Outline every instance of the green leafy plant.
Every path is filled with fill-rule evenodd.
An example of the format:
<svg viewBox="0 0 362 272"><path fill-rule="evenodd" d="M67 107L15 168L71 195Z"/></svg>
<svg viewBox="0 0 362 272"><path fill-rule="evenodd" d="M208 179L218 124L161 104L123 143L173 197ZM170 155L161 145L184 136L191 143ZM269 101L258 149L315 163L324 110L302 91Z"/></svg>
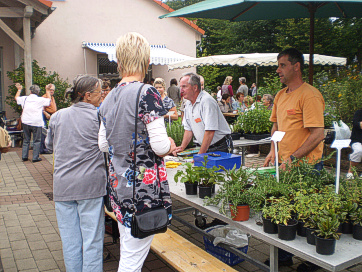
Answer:
<svg viewBox="0 0 362 272"><path fill-rule="evenodd" d="M61 78L58 73L54 72L47 72L45 67L40 67L37 61L33 60L32 64L33 76L33 83L39 86L41 90L40 95L41 97L45 92L45 86L51 83L55 85L56 89L54 93L54 98L56 102L58 110L70 106L70 101L64 97L67 88L72 87L67 82ZM18 68L12 71L8 71L7 74L8 78L14 83L14 85L9 86L9 94L6 98L6 103L13 108L15 112L21 114L22 110L21 106L17 104L14 98L17 91L17 89L15 86L15 83L21 83L25 89L25 82L24 63L21 63ZM21 95L25 95L24 90Z"/></svg>
<svg viewBox="0 0 362 272"><path fill-rule="evenodd" d="M202 166L198 166L194 167L197 173L199 180L199 185L205 187L210 187L212 186L223 179L223 175L221 172L217 172L221 169L215 166L211 168L207 168L208 156L204 156L204 161L202 162Z"/></svg>
<svg viewBox="0 0 362 272"><path fill-rule="evenodd" d="M273 201L270 205L269 207L276 208L277 212L272 219L271 217L272 222L279 224L288 225L290 220L292 220L292 214L294 211L292 203L291 205L288 199L284 197L277 199L272 199Z"/></svg>
<svg viewBox="0 0 362 272"><path fill-rule="evenodd" d="M356 210L351 214L351 219L354 225L355 225L359 224L358 225L362 226L362 210L361 208Z"/></svg>
<svg viewBox="0 0 362 272"><path fill-rule="evenodd" d="M175 142L176 146L180 146L182 143L184 132L184 127L183 127L181 118L180 118L177 120L167 124L166 128L168 136L172 138ZM187 147L189 148L193 146L193 140L191 140Z"/></svg>
<svg viewBox="0 0 362 272"><path fill-rule="evenodd" d="M198 171L196 171L196 168L190 162L186 162L188 163L185 163L186 168L182 170L178 170L174 177L174 179L176 183L180 182L185 183L197 183L199 179L198 175Z"/></svg>
<svg viewBox="0 0 362 272"><path fill-rule="evenodd" d="M341 234L337 232L340 222L338 216L335 214L330 215L332 214L327 215L327 214L322 215L318 218L317 225L318 229L316 230L316 234L320 237L324 238L325 239L334 239L339 240Z"/></svg>
<svg viewBox="0 0 362 272"><path fill-rule="evenodd" d="M246 133L259 134L270 133L272 126L272 122L269 121L270 115L271 115L271 111L266 109L265 107L259 107L252 110L250 110L241 115L237 118L237 122L241 124L242 130Z"/></svg>

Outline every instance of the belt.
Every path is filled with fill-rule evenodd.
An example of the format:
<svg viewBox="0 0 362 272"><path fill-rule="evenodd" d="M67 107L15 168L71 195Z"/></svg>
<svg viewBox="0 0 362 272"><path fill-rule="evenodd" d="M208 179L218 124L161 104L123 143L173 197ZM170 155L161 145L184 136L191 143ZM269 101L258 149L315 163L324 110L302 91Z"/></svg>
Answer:
<svg viewBox="0 0 362 272"><path fill-rule="evenodd" d="M212 145L208 147L210 148L208 149L216 147L220 145L225 142L228 135L225 135L224 137Z"/></svg>

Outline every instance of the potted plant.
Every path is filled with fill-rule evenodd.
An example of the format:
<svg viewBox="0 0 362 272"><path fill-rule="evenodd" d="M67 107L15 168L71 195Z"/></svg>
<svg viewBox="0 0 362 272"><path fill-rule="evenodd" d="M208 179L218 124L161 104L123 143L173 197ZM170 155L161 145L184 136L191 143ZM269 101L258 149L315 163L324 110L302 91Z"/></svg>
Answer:
<svg viewBox="0 0 362 272"><path fill-rule="evenodd" d="M340 222L338 216L335 214L331 214L325 211L319 217L317 223L318 228L316 231L316 252L323 255L332 255L335 251L336 240L339 240L341 234L337 232Z"/></svg>
<svg viewBox="0 0 362 272"><path fill-rule="evenodd" d="M353 223L353 238L358 240L362 240L362 209L360 208L358 209L356 209L351 215L351 219Z"/></svg>
<svg viewBox="0 0 362 272"><path fill-rule="evenodd" d="M169 137L171 137L174 141L176 145L176 146L180 146L182 142L184 133L184 127L183 127L181 118L180 118L177 120L167 124L166 130ZM194 146L194 145L192 138L190 142L187 147L188 148L190 148Z"/></svg>
<svg viewBox="0 0 362 272"><path fill-rule="evenodd" d="M278 233L278 226L274 221L274 217L275 219L278 212L276 205L265 205L262 210L263 230L265 233L274 234ZM273 196L271 199L273 200Z"/></svg>
<svg viewBox="0 0 362 272"><path fill-rule="evenodd" d="M204 160L202 163L203 166L197 166L193 168L196 170L198 179L199 179L198 184L199 182L198 188L199 186L199 197L203 199L206 197L210 197L212 196L212 192L215 188L214 186L218 181L223 179L223 175L219 172L217 172L221 169L215 166L211 168L207 168L208 156L204 156Z"/></svg>
<svg viewBox="0 0 362 272"><path fill-rule="evenodd" d="M185 184L186 194L187 195L197 195L197 187L199 178L198 177L198 173L191 163L189 163L189 162L185 164L186 168L182 170L178 170L174 177L175 182L178 183L179 181Z"/></svg>
<svg viewBox="0 0 362 272"><path fill-rule="evenodd" d="M264 107L257 107L253 109L246 111L243 115L239 115L237 121L241 124L245 139L259 140L270 136L270 132L272 127L272 122L268 121L272 112Z"/></svg>
<svg viewBox="0 0 362 272"><path fill-rule="evenodd" d="M231 134L232 140L239 140L242 135L243 135L242 130L241 124L237 121L235 121L234 124L230 125L229 126L231 130Z"/></svg>
<svg viewBox="0 0 362 272"><path fill-rule="evenodd" d="M311 195L304 195L301 191L297 191L299 192L296 192L294 208L296 213L296 219L298 220L297 233L299 236L306 237L306 231L307 227L305 227L305 223L307 222L311 215L312 210L311 209L311 204L314 200L309 196Z"/></svg>
<svg viewBox="0 0 362 272"><path fill-rule="evenodd" d="M249 205L251 201L252 196L249 189L254 185L250 182L250 178L253 174L252 172L248 172L246 169L240 168L236 169L236 165L231 169L227 170L222 166L219 167L224 170L224 174L219 181L220 187L217 193L214 197L206 201L206 205L220 205L219 212L226 215L229 208L230 210L232 219L236 221L246 221L249 219L250 209Z"/></svg>
<svg viewBox="0 0 362 272"><path fill-rule="evenodd" d="M298 221L292 218L293 206L290 202L286 197L281 197L283 198L277 199L273 202L271 204L273 207L274 205L277 210L277 212L273 220L277 225L278 223L278 238L284 240L294 240L296 236L297 227Z"/></svg>
<svg viewBox="0 0 362 272"><path fill-rule="evenodd" d="M341 213L341 222L342 220L341 232L344 234L352 234L353 232L353 226L351 218L351 214L353 214L356 210L357 212L358 205L355 203L350 199L349 200L343 201L342 200Z"/></svg>

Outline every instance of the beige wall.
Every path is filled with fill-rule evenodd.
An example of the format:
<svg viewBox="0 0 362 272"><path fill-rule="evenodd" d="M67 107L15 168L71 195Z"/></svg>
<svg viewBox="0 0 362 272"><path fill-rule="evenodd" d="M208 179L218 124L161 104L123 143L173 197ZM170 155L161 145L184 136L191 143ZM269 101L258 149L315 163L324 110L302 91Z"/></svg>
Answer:
<svg viewBox="0 0 362 272"><path fill-rule="evenodd" d="M151 0L68 0L64 2L53 2L53 6L57 9L37 28L32 47L33 58L39 62L40 66L44 66L50 71L55 71L70 82L78 74L85 73L84 52L82 42L115 42L119 36L131 31L140 32L152 44L165 44L171 50L194 57L196 56L196 40L200 40L200 34L182 21L176 18L165 19L161 20L157 17L168 12ZM186 71L180 70L167 73L167 66L153 66L153 77L164 77L168 86L171 78L175 77L179 80L180 74ZM96 53L86 48L85 52L87 63L87 73L95 76L97 72L97 60Z"/></svg>

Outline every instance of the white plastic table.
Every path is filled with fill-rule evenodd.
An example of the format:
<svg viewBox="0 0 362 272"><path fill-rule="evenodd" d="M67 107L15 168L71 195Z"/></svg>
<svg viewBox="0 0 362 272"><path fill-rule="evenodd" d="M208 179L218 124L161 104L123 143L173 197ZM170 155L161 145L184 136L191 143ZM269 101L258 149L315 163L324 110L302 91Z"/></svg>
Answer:
<svg viewBox="0 0 362 272"><path fill-rule="evenodd" d="M214 206L203 206L203 200L196 195L192 196L186 195L185 191L185 187L183 183L175 183L173 178L177 171L178 170L182 169L183 166L178 166L180 167L167 169L168 178L171 194L173 198L182 202L212 217L217 218L257 238L262 240L270 245L270 271L278 271L278 248L284 249L305 260L309 261L330 271L339 271L358 263L362 262L362 241L360 241L353 239L351 234L343 234L340 240L337 241L335 254L329 256L317 254L316 251L315 246L307 244L305 237L301 237L297 235L296 239L292 241L285 241L278 239L277 234L268 234L263 232L262 226L256 225L255 218L251 218L247 221L243 222L237 222L219 213L219 208ZM219 189L217 185L216 190Z"/></svg>
<svg viewBox="0 0 362 272"><path fill-rule="evenodd" d="M242 137L240 140L233 140L233 144L234 148L237 147L242 147L242 164L244 167L245 163L245 159L246 147L249 146L264 144L270 144L271 142L270 137L260 140L249 140Z"/></svg>

